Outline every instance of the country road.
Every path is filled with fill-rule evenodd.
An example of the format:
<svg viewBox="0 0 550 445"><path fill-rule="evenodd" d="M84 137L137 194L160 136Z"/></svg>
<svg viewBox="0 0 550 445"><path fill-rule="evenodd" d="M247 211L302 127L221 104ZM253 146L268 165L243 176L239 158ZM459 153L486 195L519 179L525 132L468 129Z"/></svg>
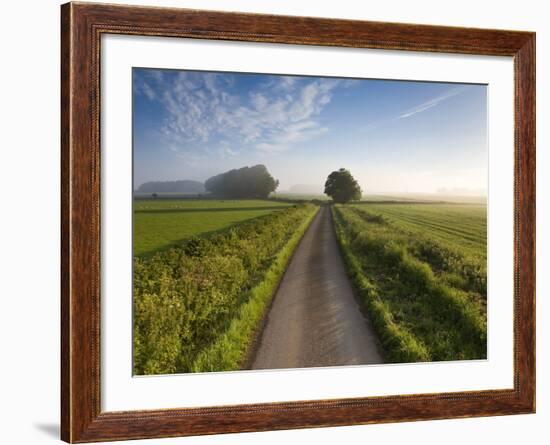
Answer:
<svg viewBox="0 0 550 445"><path fill-rule="evenodd" d="M267 369L313 367L383 363L382 358L378 351L376 338L369 323L362 314L355 299L336 240L330 208L322 205L321 208L301 241L284 275L275 297L254 355L251 361L251 369Z"/></svg>

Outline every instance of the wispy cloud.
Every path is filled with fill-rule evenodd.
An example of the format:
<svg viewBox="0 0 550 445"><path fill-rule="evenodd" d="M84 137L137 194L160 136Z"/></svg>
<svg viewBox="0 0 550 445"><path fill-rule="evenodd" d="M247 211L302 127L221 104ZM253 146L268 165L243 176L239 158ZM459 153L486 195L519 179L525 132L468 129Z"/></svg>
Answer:
<svg viewBox="0 0 550 445"><path fill-rule="evenodd" d="M416 106L403 111L392 118L392 117L371 121L359 128L359 131L364 132L370 132L378 129L386 125L401 119L405 119L428 110L437 106L443 102L451 98L460 94L465 91L467 87L463 85L455 87L435 97Z"/></svg>
<svg viewBox="0 0 550 445"><path fill-rule="evenodd" d="M145 81L138 82L134 87L136 93L142 95L146 96L151 101L157 99L156 94L149 84L149 83L144 80Z"/></svg>
<svg viewBox="0 0 550 445"><path fill-rule="evenodd" d="M169 146L185 153L192 148L195 154L201 151L206 155L216 153L222 157L234 156L244 148L265 153L277 153L289 150L298 143L310 140L328 131L327 127L320 124L317 118L331 101L334 88L353 86L353 82L334 79L322 79L298 78L287 76L271 76L267 82L259 83L246 92L234 89L235 79L230 74L183 72L159 75L160 71L152 71L146 80L136 83L136 91L151 100L158 100L163 106L167 115L161 129L162 134Z"/></svg>
<svg viewBox="0 0 550 445"><path fill-rule="evenodd" d="M414 107L407 110L398 116L399 119L407 118L435 107L448 99L457 95L461 93L465 90L465 86L459 86L437 96L432 99L422 103Z"/></svg>
<svg viewBox="0 0 550 445"><path fill-rule="evenodd" d="M328 131L328 128L320 126L318 123L310 120L306 120L291 124L283 131L269 138L269 142L262 142L256 145L256 148L265 153L276 153L286 151L291 148L293 144L309 140L319 136Z"/></svg>

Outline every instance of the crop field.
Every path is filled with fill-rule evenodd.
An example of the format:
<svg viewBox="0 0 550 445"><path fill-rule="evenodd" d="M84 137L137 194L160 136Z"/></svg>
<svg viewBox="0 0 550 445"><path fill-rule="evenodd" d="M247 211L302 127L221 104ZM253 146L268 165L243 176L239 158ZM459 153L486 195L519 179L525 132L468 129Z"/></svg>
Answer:
<svg viewBox="0 0 550 445"><path fill-rule="evenodd" d="M351 279L366 307L389 362L404 362L479 359L486 358L486 257L486 206L473 204L362 203L334 208L336 231Z"/></svg>
<svg viewBox="0 0 550 445"><path fill-rule="evenodd" d="M266 215L272 212L287 208L292 203L278 202L263 200L214 200L204 199L200 200L190 199L135 199L134 204L134 256L149 256L157 251L180 244L192 236L211 234L247 220Z"/></svg>
<svg viewBox="0 0 550 445"><path fill-rule="evenodd" d="M134 258L134 374L141 375L191 372L236 370L241 368L256 330L266 311L295 248L317 212L319 207L310 204L290 206L266 201L196 201L192 202L146 201L136 204L136 221L141 231L154 230L155 219L150 216L160 217L162 227L173 227L172 239L184 239L178 246ZM168 214L175 222L161 218ZM146 210L159 210L149 215ZM178 223L183 226L176 232ZM165 245L157 242L158 248Z"/></svg>
<svg viewBox="0 0 550 445"><path fill-rule="evenodd" d="M270 195L270 198L275 200L302 201L314 201L327 202L329 199L329 197L323 194L310 194L288 193L274 193Z"/></svg>
<svg viewBox="0 0 550 445"><path fill-rule="evenodd" d="M436 204L355 204L356 209L385 217L395 225L400 228L411 233L420 234L427 234L433 240L454 250L459 250L465 256L486 261L487 229L486 205Z"/></svg>

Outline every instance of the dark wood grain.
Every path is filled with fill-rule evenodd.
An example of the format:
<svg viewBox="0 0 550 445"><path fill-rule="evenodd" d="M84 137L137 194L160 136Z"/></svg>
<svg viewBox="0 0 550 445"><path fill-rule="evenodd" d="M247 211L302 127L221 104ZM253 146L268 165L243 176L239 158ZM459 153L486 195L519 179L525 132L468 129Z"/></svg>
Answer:
<svg viewBox="0 0 550 445"><path fill-rule="evenodd" d="M62 11L61 20L61 130L60 136L61 144L61 223L61 281L60 285L61 293L61 401L61 436L66 440L70 440L71 411L70 402L71 393L70 378L70 365L71 361L70 346L70 278L70 244L69 240L70 234L70 177L69 173L71 141L70 136L70 103L71 89L69 72L70 68L70 58L71 48L69 35L70 15ZM65 5L61 11L65 10L69 7Z"/></svg>
<svg viewBox="0 0 550 445"><path fill-rule="evenodd" d="M81 442L284 429L464 417L532 413L535 409L535 34L525 32L386 23L159 8L71 3L61 6L61 47L61 170L62 232L61 255L61 436L66 442ZM514 389L503 390L330 400L152 411L100 412L100 152L99 138L100 88L100 38L103 33L166 36L174 37L403 50L513 56L515 69L515 190Z"/></svg>

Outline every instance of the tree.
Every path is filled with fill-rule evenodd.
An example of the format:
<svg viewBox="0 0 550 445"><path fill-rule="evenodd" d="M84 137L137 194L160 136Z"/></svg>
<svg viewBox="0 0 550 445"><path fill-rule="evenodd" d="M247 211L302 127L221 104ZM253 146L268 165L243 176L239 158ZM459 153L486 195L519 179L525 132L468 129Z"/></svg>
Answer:
<svg viewBox="0 0 550 445"><path fill-rule="evenodd" d="M264 165L258 165L250 167L245 167L228 171L209 178L204 184L207 191L211 192L213 195L226 198L265 198L278 187L279 182L272 177Z"/></svg>
<svg viewBox="0 0 550 445"><path fill-rule="evenodd" d="M325 183L325 188L324 193L332 198L334 202L343 204L353 200L360 200L362 195L362 191L359 185L348 170L341 168L337 171L333 171L328 177Z"/></svg>

